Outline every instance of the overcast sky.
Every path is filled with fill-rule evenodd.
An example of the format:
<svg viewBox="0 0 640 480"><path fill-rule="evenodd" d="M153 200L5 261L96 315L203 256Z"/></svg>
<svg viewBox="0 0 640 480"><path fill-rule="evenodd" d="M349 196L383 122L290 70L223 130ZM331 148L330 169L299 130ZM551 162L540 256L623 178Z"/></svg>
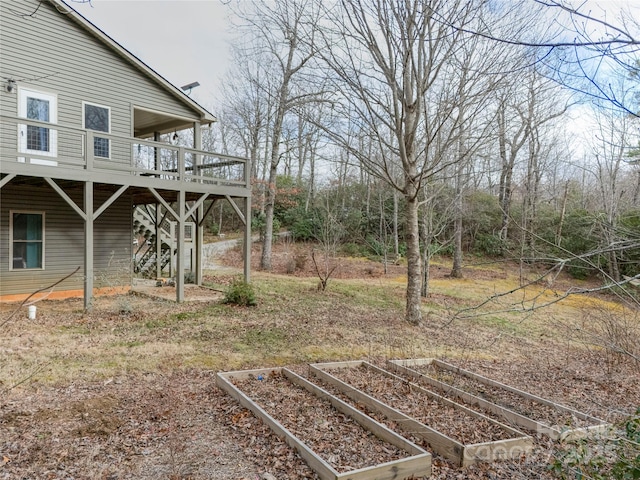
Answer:
<svg viewBox="0 0 640 480"><path fill-rule="evenodd" d="M202 85L192 91L191 96L205 107L212 108L217 84L229 65L230 23L228 19L229 8L220 0L93 0L89 3L69 3L81 14L164 77L178 87L197 81Z"/></svg>
<svg viewBox="0 0 640 480"><path fill-rule="evenodd" d="M215 94L218 82L229 66L229 43L233 36L229 18L230 10L227 4L234 0L91 0L90 3L70 3L74 8L156 71L178 87L197 81L202 85L192 91L191 96L205 107L215 110ZM616 15L622 5L638 12L640 0L576 0L575 4L599 18L605 13L610 18Z"/></svg>

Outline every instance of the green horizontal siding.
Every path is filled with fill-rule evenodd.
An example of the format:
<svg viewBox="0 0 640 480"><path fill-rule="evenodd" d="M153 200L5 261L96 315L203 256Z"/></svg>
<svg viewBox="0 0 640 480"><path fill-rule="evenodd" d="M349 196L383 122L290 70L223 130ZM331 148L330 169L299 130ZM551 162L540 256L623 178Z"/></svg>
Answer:
<svg viewBox="0 0 640 480"><path fill-rule="evenodd" d="M83 289L84 267L84 222L66 202L50 187L17 186L10 183L0 190L0 295L27 293L48 286L71 272L77 267L81 267L80 272L56 287L57 290ZM130 285L131 279L130 263L132 252L132 200L130 195L125 193L104 212L94 223L94 274L96 288ZM45 213L45 270L9 270L9 216L11 210L41 211ZM82 205L83 191L80 188L66 191L78 205ZM111 195L107 193L96 191L94 195L95 210Z"/></svg>
<svg viewBox="0 0 640 480"><path fill-rule="evenodd" d="M58 123L78 127L82 127L82 101L103 105L111 108L111 133L130 136L132 132L132 108L135 106L195 119L200 117L187 105L180 101L134 65L125 60L113 50L67 17L55 11L54 7L45 0L34 17L19 17L11 11L33 11L38 5L38 0L0 1L0 78L16 78L19 87L50 92L58 95ZM7 93L3 84L0 90L0 112L4 115L17 115L17 95Z"/></svg>

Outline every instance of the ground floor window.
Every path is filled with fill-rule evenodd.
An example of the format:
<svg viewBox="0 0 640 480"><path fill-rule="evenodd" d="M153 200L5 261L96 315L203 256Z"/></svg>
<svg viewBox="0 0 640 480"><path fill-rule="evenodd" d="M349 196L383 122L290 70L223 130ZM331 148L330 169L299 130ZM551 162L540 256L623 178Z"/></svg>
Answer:
<svg viewBox="0 0 640 480"><path fill-rule="evenodd" d="M10 211L10 260L11 258L10 270L27 269L44 269L44 238L45 216L44 212Z"/></svg>

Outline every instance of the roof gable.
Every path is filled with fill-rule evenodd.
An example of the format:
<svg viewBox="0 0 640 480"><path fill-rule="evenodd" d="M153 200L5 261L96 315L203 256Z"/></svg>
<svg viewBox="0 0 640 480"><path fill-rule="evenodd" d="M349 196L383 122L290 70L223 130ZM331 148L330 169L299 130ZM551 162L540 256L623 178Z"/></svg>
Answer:
<svg viewBox="0 0 640 480"><path fill-rule="evenodd" d="M48 0L59 13L72 20L95 38L104 44L116 53L125 62L133 66L181 102L190 108L199 113L201 122L206 123L216 122L216 117L174 85L121 45L102 30L95 25L62 0Z"/></svg>

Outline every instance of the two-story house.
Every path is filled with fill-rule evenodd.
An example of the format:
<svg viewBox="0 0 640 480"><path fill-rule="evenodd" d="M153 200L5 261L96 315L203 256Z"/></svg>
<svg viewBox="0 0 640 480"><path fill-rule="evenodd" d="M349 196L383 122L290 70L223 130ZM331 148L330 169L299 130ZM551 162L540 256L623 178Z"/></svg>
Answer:
<svg viewBox="0 0 640 480"><path fill-rule="evenodd" d="M201 129L215 121L215 117L61 0L3 0L0 4L0 300L17 300L59 281L79 268L78 272L52 287L56 296L83 295L87 309L94 295L104 291L121 291L131 287L134 269L139 268L140 248L149 249L144 260L160 275L167 260L172 262L171 271L176 277L176 301L184 300L184 271L192 271L197 283L202 283L202 222L215 200L229 201L245 224L244 246L250 246L250 169L246 160L202 150ZM187 131L194 144L188 147L171 143L174 132ZM146 227L154 231L147 242L135 242L134 230L142 232ZM245 278L249 277L249 248L245 248Z"/></svg>

